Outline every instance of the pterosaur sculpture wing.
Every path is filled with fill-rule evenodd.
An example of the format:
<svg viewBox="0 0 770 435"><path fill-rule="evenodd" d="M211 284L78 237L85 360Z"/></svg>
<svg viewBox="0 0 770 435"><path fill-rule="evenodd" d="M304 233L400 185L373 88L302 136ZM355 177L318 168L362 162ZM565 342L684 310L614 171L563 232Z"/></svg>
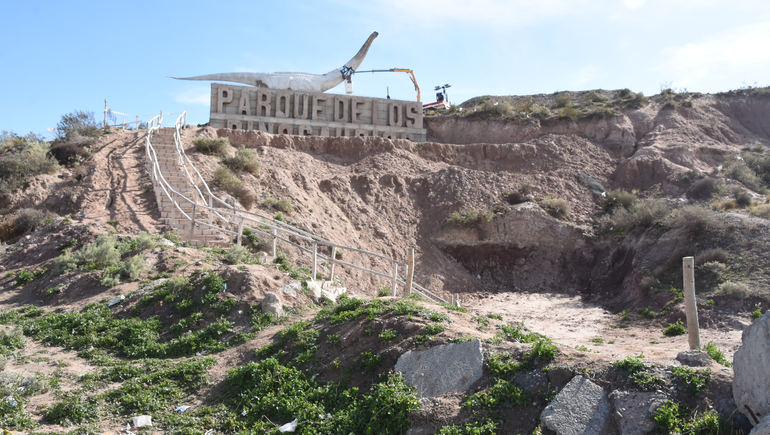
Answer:
<svg viewBox="0 0 770 435"><path fill-rule="evenodd" d="M297 72L262 73L248 72L240 72L213 74L185 78L177 77L170 77L175 79L184 80L223 81L241 83L254 86L275 89L287 89L299 91L318 92L324 92L342 83L344 79L344 71L357 69L365 57L373 40L378 36L378 32L373 32L355 56L339 69L333 70L323 75Z"/></svg>

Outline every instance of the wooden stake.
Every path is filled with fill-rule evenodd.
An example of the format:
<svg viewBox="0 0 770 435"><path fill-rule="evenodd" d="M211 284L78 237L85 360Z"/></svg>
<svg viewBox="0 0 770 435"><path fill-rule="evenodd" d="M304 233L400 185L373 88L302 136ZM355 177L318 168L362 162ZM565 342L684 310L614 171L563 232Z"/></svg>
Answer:
<svg viewBox="0 0 770 435"><path fill-rule="evenodd" d="M315 282L317 273L317 243L313 241L313 256L312 277L312 281Z"/></svg>
<svg viewBox="0 0 770 435"><path fill-rule="evenodd" d="M700 349L699 325L695 293L694 276L694 257L684 257L683 261L684 291L687 325L690 349Z"/></svg>
<svg viewBox="0 0 770 435"><path fill-rule="evenodd" d="M330 265L330 276L329 280L331 281L335 280L334 279L336 260L336 246L332 248L331 252Z"/></svg>
<svg viewBox="0 0 770 435"><path fill-rule="evenodd" d="M406 297L407 296L411 295L412 291L413 278L414 270L414 249L411 247L407 268L408 266L405 290Z"/></svg>
<svg viewBox="0 0 770 435"><path fill-rule="evenodd" d="M274 228L272 234L273 234L272 247L272 254L273 258L276 258L277 246L277 229Z"/></svg>

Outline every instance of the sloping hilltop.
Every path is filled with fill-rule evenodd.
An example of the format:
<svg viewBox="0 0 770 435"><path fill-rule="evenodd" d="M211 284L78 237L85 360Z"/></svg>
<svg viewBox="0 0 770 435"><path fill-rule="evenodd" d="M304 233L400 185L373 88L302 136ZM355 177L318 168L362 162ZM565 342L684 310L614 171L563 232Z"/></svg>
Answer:
<svg viewBox="0 0 770 435"><path fill-rule="evenodd" d="M425 119L430 142L361 138L300 137L192 126L181 130L183 148L214 192L228 202L293 225L336 243L379 253L406 263L410 248L415 250L415 281L445 298L458 294L461 307L434 304L389 288L391 282L337 264L336 283L348 290L338 301L318 300L308 288L310 255L281 242L273 258L270 240L245 234L243 250L224 237L220 247L191 247L162 220L145 165L145 131L102 131L87 123L73 126L53 144L5 133L0 158L2 237L0 312L0 426L16 433L275 433L296 420L296 433L507 433L563 433L551 418L579 383L609 398L596 433L627 433L750 430L752 422L735 408L730 364L743 330L768 309L768 188L770 184L770 89L754 88L713 95L667 91L649 98L628 90L575 92L519 97L479 97ZM414 379L448 370L443 364L403 377L393 368L409 351L441 351L467 345L479 354L477 372L460 390L434 391ZM681 261L694 255L701 339L712 359L677 355L688 348L684 327ZM370 261L351 251L337 254L351 263ZM330 264L321 264L318 273L328 278Z"/></svg>

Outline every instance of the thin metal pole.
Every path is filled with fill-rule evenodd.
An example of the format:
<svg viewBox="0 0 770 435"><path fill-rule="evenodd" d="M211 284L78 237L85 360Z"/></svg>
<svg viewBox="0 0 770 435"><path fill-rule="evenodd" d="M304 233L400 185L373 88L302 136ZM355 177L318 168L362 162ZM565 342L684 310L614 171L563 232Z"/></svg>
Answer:
<svg viewBox="0 0 770 435"><path fill-rule="evenodd" d="M276 255L277 249L277 229L274 228L272 232L273 236L272 245L272 255L274 258L278 255Z"/></svg>
<svg viewBox="0 0 770 435"><path fill-rule="evenodd" d="M689 343L690 349L700 349L699 324L695 294L694 277L694 257L683 257L684 293Z"/></svg>

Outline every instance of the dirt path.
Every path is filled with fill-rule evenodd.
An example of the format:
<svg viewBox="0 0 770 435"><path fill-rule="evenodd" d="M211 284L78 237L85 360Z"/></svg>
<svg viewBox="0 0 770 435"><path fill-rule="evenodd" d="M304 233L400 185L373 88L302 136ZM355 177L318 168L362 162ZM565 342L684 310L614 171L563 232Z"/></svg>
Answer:
<svg viewBox="0 0 770 435"><path fill-rule="evenodd" d="M620 315L611 313L597 304L583 301L581 297L545 294L505 293L469 300L464 307L482 314L492 313L502 315L505 320L511 322L523 322L529 329L547 336L556 342L573 348L585 345L588 351L606 355L611 360L622 358L626 356L644 354L647 360L670 364L679 352L689 349L687 334L669 338L663 335L662 323L645 320L633 320L626 326L621 327ZM741 329L728 326L724 328L701 328L701 345L712 341L724 352L727 359L731 361L733 354L741 343ZM725 323L748 322L748 319L735 318L729 316L724 319ZM590 341L598 338L603 339L601 344Z"/></svg>
<svg viewBox="0 0 770 435"><path fill-rule="evenodd" d="M127 131L114 133L103 139L104 143L99 150L95 152L93 157L96 167L93 175L88 182L93 185L92 192L83 208L86 219L104 223L108 221L117 221L120 230L132 232L145 231L157 234L161 229L160 214L151 187L151 182L145 167L144 139L146 134L144 131L136 132Z"/></svg>

